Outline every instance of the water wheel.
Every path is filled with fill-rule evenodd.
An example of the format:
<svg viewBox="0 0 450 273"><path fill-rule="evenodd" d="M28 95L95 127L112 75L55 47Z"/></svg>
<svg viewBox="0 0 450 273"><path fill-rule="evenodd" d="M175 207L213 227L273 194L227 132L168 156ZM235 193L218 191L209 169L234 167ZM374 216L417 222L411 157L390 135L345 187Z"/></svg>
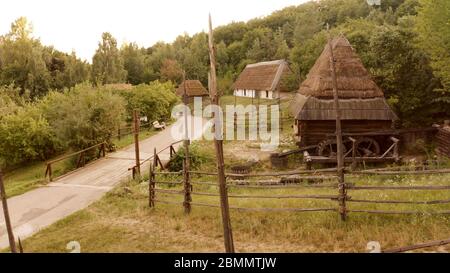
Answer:
<svg viewBox="0 0 450 273"><path fill-rule="evenodd" d="M356 150L356 156L359 157L375 157L380 155L380 146L378 142L374 139L369 137L365 137L358 139L355 144Z"/></svg>
<svg viewBox="0 0 450 273"><path fill-rule="evenodd" d="M317 154L320 156L329 157L336 157L337 153L337 145L336 140L324 140L318 144L317 150ZM343 146L343 151L344 155L346 152L346 148L344 144Z"/></svg>

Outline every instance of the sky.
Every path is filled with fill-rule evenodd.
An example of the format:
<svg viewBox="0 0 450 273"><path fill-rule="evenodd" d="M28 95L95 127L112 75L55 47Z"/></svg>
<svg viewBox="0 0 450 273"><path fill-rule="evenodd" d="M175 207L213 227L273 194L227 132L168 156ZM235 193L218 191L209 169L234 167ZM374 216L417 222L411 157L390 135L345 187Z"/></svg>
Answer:
<svg viewBox="0 0 450 273"><path fill-rule="evenodd" d="M80 58L91 62L102 33L108 31L117 39L119 45L125 42L135 42L140 46L148 47L159 41L172 42L177 36L186 32L191 35L208 29L208 13L212 14L213 26L223 25L235 21L246 21L253 18L268 15L272 12L288 6L298 5L309 0L197 0L190 1L184 0L162 0L158 1L142 0L10 0L3 2L0 11L0 35L7 33L13 21L21 16L26 16L33 26L34 37L39 38L44 45L53 45L56 49L70 53L73 49Z"/></svg>

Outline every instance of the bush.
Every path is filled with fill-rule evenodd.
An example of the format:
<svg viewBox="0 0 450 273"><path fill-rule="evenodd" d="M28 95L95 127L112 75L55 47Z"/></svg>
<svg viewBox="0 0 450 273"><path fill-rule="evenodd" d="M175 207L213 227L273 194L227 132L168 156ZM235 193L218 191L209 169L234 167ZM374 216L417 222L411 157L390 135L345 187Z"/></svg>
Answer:
<svg viewBox="0 0 450 273"><path fill-rule="evenodd" d="M22 108L18 108L17 112L3 117L0 123L0 163L6 166L10 166L32 160L43 160L47 159L57 151L57 142L48 122L41 114L40 110L34 106L28 105Z"/></svg>
<svg viewBox="0 0 450 273"><path fill-rule="evenodd" d="M207 162L208 159L206 155L202 153L196 143L193 143L189 148L189 153L191 161L190 162L190 168L194 170L200 167L203 163ZM173 172L177 172L182 170L183 168L183 161L185 158L185 150L183 145L177 152L173 158L169 161L168 167L169 171Z"/></svg>
<svg viewBox="0 0 450 273"><path fill-rule="evenodd" d="M20 94L20 88L15 88L12 84L8 86L0 86L0 119L5 116L11 114L15 113L18 111L19 107L24 106L29 99L28 97L29 93L24 93L21 97Z"/></svg>
<svg viewBox="0 0 450 273"><path fill-rule="evenodd" d="M53 132L64 145L75 150L80 150L95 145L104 141L109 142L111 138L115 133L121 122L125 111L125 103L123 98L114 94L110 91L100 88L94 88L86 84L76 86L73 90L62 93L54 92L50 92L43 100L39 102L39 106L51 126Z"/></svg>
<svg viewBox="0 0 450 273"><path fill-rule="evenodd" d="M175 87L171 82L161 83L159 81L155 81L148 84L143 84L136 86L130 90L125 90L115 91L119 94L127 101L126 109L127 111L127 118L130 122L133 110L138 109L140 110L141 115L146 116L150 122L170 119L172 108L179 102L179 98L174 94Z"/></svg>

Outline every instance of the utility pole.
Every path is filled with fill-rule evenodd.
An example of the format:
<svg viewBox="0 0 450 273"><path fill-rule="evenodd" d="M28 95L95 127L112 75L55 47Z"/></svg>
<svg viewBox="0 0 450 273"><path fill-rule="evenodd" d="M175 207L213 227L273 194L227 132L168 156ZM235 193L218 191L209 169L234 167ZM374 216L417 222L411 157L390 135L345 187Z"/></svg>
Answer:
<svg viewBox="0 0 450 273"><path fill-rule="evenodd" d="M140 160L139 141L139 116L138 110L134 110L133 113L134 135L135 149L136 166L135 168L137 176L140 178L141 173L140 168Z"/></svg>
<svg viewBox="0 0 450 273"><path fill-rule="evenodd" d="M217 139L217 132L222 133L223 121L214 123L220 126L220 128L214 127L215 135L215 145L217 161L218 175L220 194L221 208L223 227L225 249L227 253L234 253L234 246L231 226L227 188L224 166L223 139ZM209 44L210 66L211 69L210 74L210 84L209 82L211 103L213 105L219 106L219 96L217 90L216 71L215 48L213 42L213 33L211 15L209 15ZM215 116L216 121L221 117Z"/></svg>
<svg viewBox="0 0 450 273"><path fill-rule="evenodd" d="M329 33L328 43L330 54L330 66L332 77L333 90L336 125L337 156L337 172L339 184L339 207L341 218L344 222L346 219L346 190L344 178L344 167L343 144L342 136L341 117L341 113L339 105L339 97L337 87L337 80L335 64L336 61L334 57L331 35ZM329 28L327 25L327 29Z"/></svg>
<svg viewBox="0 0 450 273"><path fill-rule="evenodd" d="M2 171L0 168L0 193L2 204L4 215L5 223L8 235L9 243L11 252L13 253L17 253L17 250L14 236L8 208L7 199L2 175Z"/></svg>

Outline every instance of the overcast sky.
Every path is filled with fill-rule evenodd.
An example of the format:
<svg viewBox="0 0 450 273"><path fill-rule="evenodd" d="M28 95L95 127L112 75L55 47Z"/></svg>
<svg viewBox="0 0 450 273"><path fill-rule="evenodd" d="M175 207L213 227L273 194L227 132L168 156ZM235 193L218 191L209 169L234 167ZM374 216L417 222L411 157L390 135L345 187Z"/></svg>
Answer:
<svg viewBox="0 0 450 273"><path fill-rule="evenodd" d="M78 56L90 62L97 46L102 32L108 31L118 40L119 44L126 42L136 42L141 46L150 46L158 41L172 42L179 35L185 32L193 34L207 29L208 12L211 12L214 26L221 25L234 21L246 21L255 17L265 16L276 10L293 5L297 5L309 0L196 0L192 1L182 0L162 0L156 1L142 0L8 0L2 2L0 13L0 34L4 34L9 31L11 23L20 16L25 16L33 23L34 36L40 38L43 44L54 45L57 49L67 52L75 50Z"/></svg>

